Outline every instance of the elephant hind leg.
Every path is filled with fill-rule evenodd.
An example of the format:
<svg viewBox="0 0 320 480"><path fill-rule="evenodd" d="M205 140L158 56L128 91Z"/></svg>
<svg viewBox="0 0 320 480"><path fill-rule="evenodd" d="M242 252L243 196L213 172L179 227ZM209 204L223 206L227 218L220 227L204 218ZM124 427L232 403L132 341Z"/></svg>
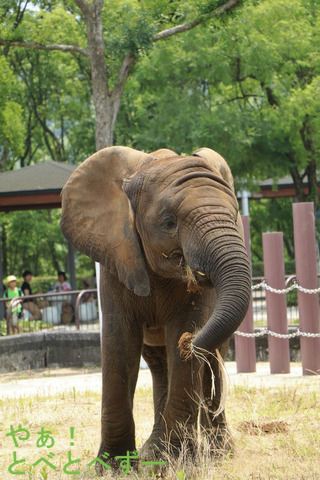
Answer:
<svg viewBox="0 0 320 480"><path fill-rule="evenodd" d="M226 421L224 400L226 387L222 364L221 363L224 359L226 355L228 347L228 341L220 349L221 360L214 357L209 358L210 367L206 364L204 368L203 381L203 403L200 412L200 425L203 432L209 441L210 448L214 455L224 455L234 451L234 442ZM212 379L214 376L214 395L212 399Z"/></svg>
<svg viewBox="0 0 320 480"><path fill-rule="evenodd" d="M152 375L153 387L154 417L154 423L152 432L149 438L143 446L140 452L140 458L147 460L151 460L157 456L157 451L161 450L161 429L163 414L167 399L168 391L168 380L167 357L166 346L151 346L144 344L143 346L142 355L149 367Z"/></svg>

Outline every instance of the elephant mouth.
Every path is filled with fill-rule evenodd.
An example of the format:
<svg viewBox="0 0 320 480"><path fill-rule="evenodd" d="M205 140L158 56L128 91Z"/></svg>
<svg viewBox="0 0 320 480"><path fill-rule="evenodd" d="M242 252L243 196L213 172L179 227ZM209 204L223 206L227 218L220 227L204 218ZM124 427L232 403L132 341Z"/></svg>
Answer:
<svg viewBox="0 0 320 480"><path fill-rule="evenodd" d="M186 269L186 273L183 279L187 281L187 288L188 292L193 292L202 293L204 289L210 288L214 287L211 281L207 276L206 274L199 270L195 270L191 269L187 264Z"/></svg>
<svg viewBox="0 0 320 480"><path fill-rule="evenodd" d="M183 254L182 250L174 250L168 255L162 252L162 256L169 261L176 267L178 267L179 276L187 283L187 290L190 292L197 292L201 293L204 288L212 288L213 286L212 282L204 272L199 269L195 269L190 267L186 261Z"/></svg>

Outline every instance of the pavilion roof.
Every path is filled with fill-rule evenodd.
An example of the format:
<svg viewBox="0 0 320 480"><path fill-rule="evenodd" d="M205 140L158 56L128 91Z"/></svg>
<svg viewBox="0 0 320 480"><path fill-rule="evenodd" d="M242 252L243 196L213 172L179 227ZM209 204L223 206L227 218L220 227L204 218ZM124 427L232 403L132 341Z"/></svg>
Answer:
<svg viewBox="0 0 320 480"><path fill-rule="evenodd" d="M4 172L0 174L0 211L35 209L58 208L61 206L60 194L63 187L77 166L75 165L53 161L47 161L15 170Z"/></svg>

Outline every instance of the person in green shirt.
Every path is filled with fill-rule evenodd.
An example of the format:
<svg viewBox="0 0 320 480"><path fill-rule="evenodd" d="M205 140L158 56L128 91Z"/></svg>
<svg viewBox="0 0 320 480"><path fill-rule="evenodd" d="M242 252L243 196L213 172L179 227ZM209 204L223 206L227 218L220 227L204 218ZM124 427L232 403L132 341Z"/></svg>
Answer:
<svg viewBox="0 0 320 480"><path fill-rule="evenodd" d="M23 296L23 293L20 288L17 287L16 284L17 283L15 275L9 275L7 278L7 288L4 293L4 298L10 299L6 304L7 309L11 301L13 297L14 298ZM12 330L13 335L15 332L20 333L20 328L18 323L19 315L22 311L21 303L14 305L11 311L10 327Z"/></svg>

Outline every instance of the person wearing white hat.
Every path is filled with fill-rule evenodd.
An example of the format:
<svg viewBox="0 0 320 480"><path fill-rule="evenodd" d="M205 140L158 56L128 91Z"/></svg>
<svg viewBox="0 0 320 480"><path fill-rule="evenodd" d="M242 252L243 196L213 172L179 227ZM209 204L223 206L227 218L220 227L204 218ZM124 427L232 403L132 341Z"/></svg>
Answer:
<svg viewBox="0 0 320 480"><path fill-rule="evenodd" d="M22 290L15 285L17 281L15 275L9 275L6 280L7 284L7 288L4 293L4 298L10 299L6 304L7 309L13 297L14 298L23 296ZM22 311L21 302L12 308L11 313L11 317L10 326L12 330L12 333L20 333L20 328L18 323L19 315Z"/></svg>

